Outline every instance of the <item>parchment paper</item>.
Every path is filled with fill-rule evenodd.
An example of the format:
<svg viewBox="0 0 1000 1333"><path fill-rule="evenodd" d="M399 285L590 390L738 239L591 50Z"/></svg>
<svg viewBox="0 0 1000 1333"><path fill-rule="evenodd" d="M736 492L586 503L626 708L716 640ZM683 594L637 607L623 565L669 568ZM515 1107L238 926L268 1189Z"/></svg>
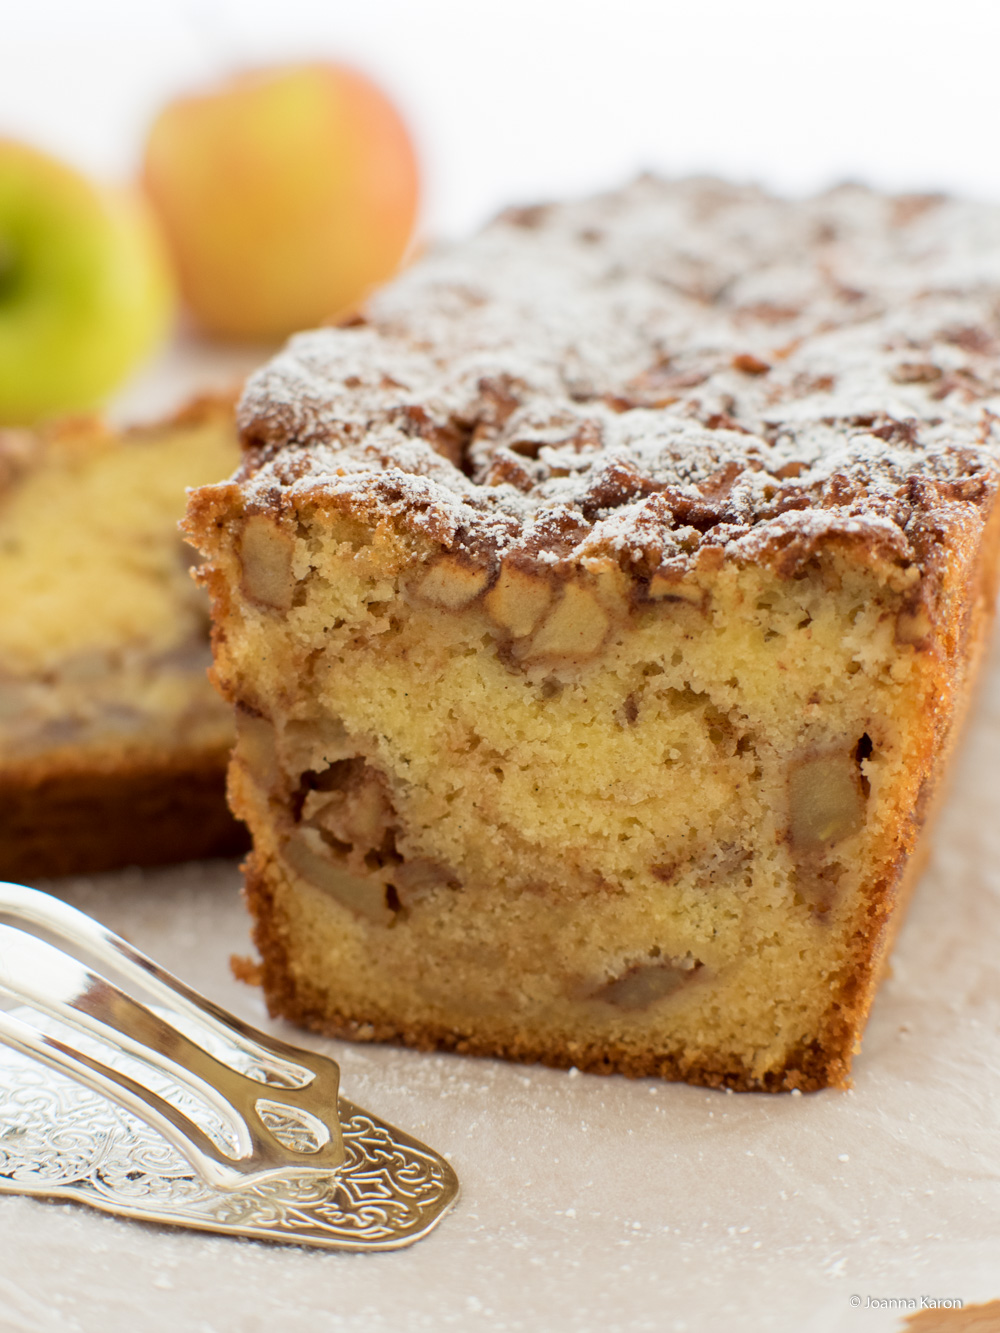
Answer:
<svg viewBox="0 0 1000 1333"><path fill-rule="evenodd" d="M917 891L871 1019L851 1091L797 1096L741 1095L317 1040L267 1019L259 993L231 979L228 955L251 951L235 863L211 863L58 882L51 888L124 935L211 998L254 1023L334 1054L342 1065L344 1095L449 1154L462 1179L463 1198L434 1234L409 1251L382 1255L325 1254L122 1222L69 1204L0 1198L0 1332L5 1333L178 1333L404 1333L422 1329L627 1331L896 1330L907 1310L884 1301L958 1298L970 1303L1000 1297L1000 644L995 642L936 837L933 860Z"/></svg>

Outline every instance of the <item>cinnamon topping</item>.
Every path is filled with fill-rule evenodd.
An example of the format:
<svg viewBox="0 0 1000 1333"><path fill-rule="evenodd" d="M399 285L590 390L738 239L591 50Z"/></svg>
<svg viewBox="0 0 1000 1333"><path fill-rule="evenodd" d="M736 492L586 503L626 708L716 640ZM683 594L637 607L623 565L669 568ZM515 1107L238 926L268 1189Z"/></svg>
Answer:
<svg viewBox="0 0 1000 1333"><path fill-rule="evenodd" d="M364 324L305 333L251 380L239 413L247 452L241 476L251 512L314 501L392 518L463 554L556 564L602 554L649 569L692 560L703 546L722 548L730 559L780 561L831 536L880 550L895 561L924 563L929 532L994 487L1000 386L996 312L1000 299L1000 209L950 200L919 207L851 185L794 204L753 189L700 180L669 183L645 177L620 191L580 203L508 212L472 241L427 258L372 301Z"/></svg>

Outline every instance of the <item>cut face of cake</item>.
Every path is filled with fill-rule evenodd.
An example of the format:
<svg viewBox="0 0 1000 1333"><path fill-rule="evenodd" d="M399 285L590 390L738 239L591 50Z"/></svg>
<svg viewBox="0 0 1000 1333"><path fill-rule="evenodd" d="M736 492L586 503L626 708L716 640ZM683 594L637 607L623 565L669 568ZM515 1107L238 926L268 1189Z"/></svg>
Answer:
<svg viewBox="0 0 1000 1333"><path fill-rule="evenodd" d="M230 401L204 401L169 423L119 435L91 420L65 424L47 432L0 432L0 877L17 879L176 860L239 851L241 831L225 807L224 770L232 738L231 711L209 685L208 609L188 570L196 556L176 532L188 486L231 473L240 455Z"/></svg>
<svg viewBox="0 0 1000 1333"><path fill-rule="evenodd" d="M815 1088L846 1081L991 618L997 557L996 307L1000 290L1000 212L938 200L892 199L850 188L796 204L713 182L642 182L591 202L508 213L471 244L428 260L375 300L366 325L303 335L251 382L240 412L248 454L237 478L194 495L187 528L203 552L214 605L216 678L238 713L230 798L254 836L247 888L271 1011L329 1033L741 1088Z"/></svg>

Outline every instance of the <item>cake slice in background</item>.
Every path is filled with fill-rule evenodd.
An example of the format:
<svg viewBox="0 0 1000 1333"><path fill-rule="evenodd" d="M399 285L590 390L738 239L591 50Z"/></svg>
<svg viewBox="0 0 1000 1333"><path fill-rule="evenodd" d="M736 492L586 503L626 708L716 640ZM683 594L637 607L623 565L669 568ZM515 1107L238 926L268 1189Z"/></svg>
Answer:
<svg viewBox="0 0 1000 1333"><path fill-rule="evenodd" d="M424 262L373 301L367 325L304 335L250 381L240 412L247 453L235 480L194 494L188 520L214 601L216 677L238 712L230 798L254 835L247 888L271 1011L330 1033L753 1090L843 1085L917 868L921 844L991 624L997 577L1000 210L940 200L895 199L852 187L795 204L715 181L643 182L585 203L510 212L470 244Z"/></svg>
<svg viewBox="0 0 1000 1333"><path fill-rule="evenodd" d="M0 876L11 879L101 871L128 864L152 864L238 852L245 836L226 808L223 775L232 738L231 710L218 697L206 677L210 661L206 600L189 577L194 554L177 532L187 487L229 475L240 456L229 399L202 399L170 421L120 434L89 418L39 431L0 431Z"/></svg>

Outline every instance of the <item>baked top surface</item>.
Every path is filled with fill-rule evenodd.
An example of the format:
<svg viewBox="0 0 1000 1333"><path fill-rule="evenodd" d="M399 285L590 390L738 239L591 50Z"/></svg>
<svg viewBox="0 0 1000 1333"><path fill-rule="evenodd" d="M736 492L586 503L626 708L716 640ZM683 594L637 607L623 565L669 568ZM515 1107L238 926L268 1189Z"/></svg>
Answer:
<svg viewBox="0 0 1000 1333"><path fill-rule="evenodd" d="M839 537L901 563L926 563L939 533L993 489L1000 403L1000 208L933 197L890 197L850 185L798 203L709 179L668 183L644 177L622 190L579 203L509 211L472 241L424 259L374 299L364 323L302 334L250 381L239 412L248 453L240 476L250 508L271 509L282 497L337 501L373 520L390 515L450 547L557 562L604 554L646 563L683 563L709 545L742 559L765 559L784 548Z"/></svg>

